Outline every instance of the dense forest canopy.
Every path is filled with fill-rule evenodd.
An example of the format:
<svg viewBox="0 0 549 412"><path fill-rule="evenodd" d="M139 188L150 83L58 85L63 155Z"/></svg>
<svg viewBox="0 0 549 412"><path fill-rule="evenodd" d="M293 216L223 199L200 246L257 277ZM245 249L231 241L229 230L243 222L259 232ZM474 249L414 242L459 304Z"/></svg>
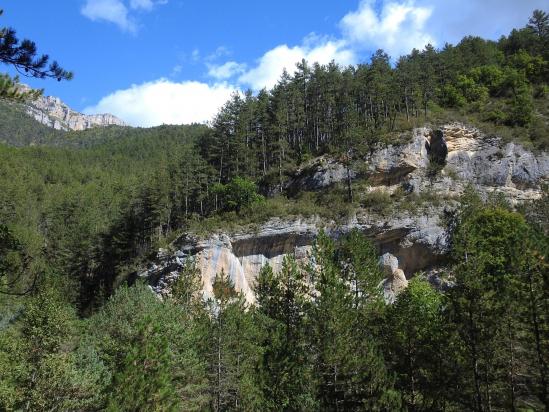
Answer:
<svg viewBox="0 0 549 412"><path fill-rule="evenodd" d="M380 145L400 143L412 127L459 118L539 150L547 150L549 139L549 19L543 11L535 11L528 24L495 42L472 36L438 50L430 46L392 61L381 49L366 64L348 67L300 62L293 73L285 72L274 89L232 96L209 125L165 126L148 129L114 127L69 133L48 131L24 116L16 105L2 103L0 168L0 410L387 410L436 411L542 410L549 408L549 281L547 263L546 198L519 213L497 198L484 202L472 193L465 194L452 225L452 258L447 272L456 280L452 290L440 294L418 275L393 305L386 306L378 288L381 279L375 246L358 231L336 242L321 234L314 247L314 265L301 267L289 256L278 274L265 266L256 282L257 306L248 306L224 272L215 277L213 298L205 303L200 297L200 282L196 268L190 262L174 287L172 297L161 302L144 284L126 285L138 265L184 232L292 214L343 213L356 206L351 192L284 193L284 184L299 164L325 153L349 166Z"/></svg>

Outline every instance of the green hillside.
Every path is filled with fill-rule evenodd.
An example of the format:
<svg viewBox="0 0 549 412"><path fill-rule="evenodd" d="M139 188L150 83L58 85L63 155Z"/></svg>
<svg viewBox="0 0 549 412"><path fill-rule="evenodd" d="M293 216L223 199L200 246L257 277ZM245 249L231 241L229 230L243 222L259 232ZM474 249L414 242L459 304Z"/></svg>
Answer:
<svg viewBox="0 0 549 412"><path fill-rule="evenodd" d="M29 116L20 104L7 102L0 99L0 142L12 146L24 146L46 144L50 144L64 137L64 133L50 128L40 123Z"/></svg>

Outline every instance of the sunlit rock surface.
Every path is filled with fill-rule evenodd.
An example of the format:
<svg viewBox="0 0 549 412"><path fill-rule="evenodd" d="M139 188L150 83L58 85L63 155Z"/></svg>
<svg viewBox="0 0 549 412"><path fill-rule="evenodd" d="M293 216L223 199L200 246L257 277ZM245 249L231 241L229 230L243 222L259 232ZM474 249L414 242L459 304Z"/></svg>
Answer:
<svg viewBox="0 0 549 412"><path fill-rule="evenodd" d="M60 130L73 130L77 131L97 127L104 127L113 125L122 126L128 126L122 120L111 114L100 114L88 115L80 113L72 109L58 98L51 96L40 96L37 100L30 102L25 105L26 112L37 121L49 127ZM23 85L22 88L28 88L28 86Z"/></svg>

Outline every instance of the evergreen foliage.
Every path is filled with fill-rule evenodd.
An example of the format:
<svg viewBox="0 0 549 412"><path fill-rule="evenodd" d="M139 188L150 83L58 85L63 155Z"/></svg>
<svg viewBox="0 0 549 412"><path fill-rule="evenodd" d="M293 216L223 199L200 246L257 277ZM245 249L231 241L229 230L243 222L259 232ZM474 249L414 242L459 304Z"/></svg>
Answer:
<svg viewBox="0 0 549 412"><path fill-rule="evenodd" d="M368 287L368 281L375 277L378 268L360 265L368 260L376 258L376 254L368 255L373 251L365 237L357 232L352 232L346 243L350 257L345 266L346 271L353 274L349 280L344 276L342 264L336 259L335 244L322 232L317 240L313 254L315 265L310 268L311 275L314 279L315 297L312 308L313 344L315 375L318 380L318 397L321 410L394 410L400 407L399 395L393 388L393 381L385 366L383 356L377 344L374 312L378 310L378 304L381 291L376 287Z"/></svg>
<svg viewBox="0 0 549 412"><path fill-rule="evenodd" d="M48 273L29 297L12 297L0 307L3 316L0 325L0 406L7 410L299 410L468 410L472 411L547 409L549 344L547 237L534 229L522 215L509 210L499 201L484 203L471 192L463 198L454 225L452 242L454 286L443 294L417 275L391 306L383 302L376 248L357 230L335 242L322 232L315 243L309 265L303 267L287 256L279 273L265 266L257 279L255 305L248 305L223 271L213 281L211 299L203 301L201 281L196 266L190 260L171 290L171 296L162 301L145 285L121 286L90 319L78 319L74 307L67 300L70 281Z"/></svg>
<svg viewBox="0 0 549 412"><path fill-rule="evenodd" d="M259 375L264 393L266 410L314 410L318 407L314 394L314 377L307 337L309 304L307 284L305 280L305 274L291 257L285 257L281 271L274 274L269 266L263 268L258 278L256 291L257 303L257 316L260 329L265 331L261 344L263 351L262 368Z"/></svg>
<svg viewBox="0 0 549 412"><path fill-rule="evenodd" d="M151 319L144 319L141 325L137 325L137 335L124 359L121 369L115 376L111 396L108 403L107 411L174 411L181 410L171 372L170 365L173 361L166 337L159 328L159 324L153 324Z"/></svg>

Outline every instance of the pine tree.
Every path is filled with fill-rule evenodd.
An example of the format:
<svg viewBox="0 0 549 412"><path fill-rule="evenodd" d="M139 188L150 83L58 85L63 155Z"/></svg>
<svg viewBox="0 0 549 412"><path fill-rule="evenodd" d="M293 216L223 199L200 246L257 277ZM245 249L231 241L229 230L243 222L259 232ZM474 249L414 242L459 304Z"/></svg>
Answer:
<svg viewBox="0 0 549 412"><path fill-rule="evenodd" d="M211 407L214 411L237 410L243 410L247 411L260 410L263 400L256 374L260 358L260 349L257 344L258 336L258 331L250 313L246 311L244 298L241 294L237 293L231 280L222 272L217 274L213 284L213 291L214 297L208 302L210 319L210 324L205 343L205 350L208 360L210 381Z"/></svg>
<svg viewBox="0 0 549 412"><path fill-rule="evenodd" d="M275 274L269 266L265 266L259 274L256 287L257 307L256 313L258 326L264 333L261 345L263 352L260 374L266 410L315 410L317 406L316 401L310 349L308 345L308 288L303 271L299 269L294 259L288 256L284 260L281 271Z"/></svg>
<svg viewBox="0 0 549 412"><path fill-rule="evenodd" d="M47 55L37 55L36 44L32 41L25 39L21 41L16 37L16 31L12 28L4 27L0 29L0 62L13 67L20 73L24 75L39 78L54 78L59 81L72 79L73 75L71 72L65 70L55 61L49 64L48 63L50 59ZM18 77L12 78L6 74L0 74L0 99L4 99L20 101L36 99L43 92L40 90L35 90L25 91L21 90ZM0 17L4 11L0 9Z"/></svg>
<svg viewBox="0 0 549 412"><path fill-rule="evenodd" d="M314 303L311 310L311 322L313 326L313 345L315 356L315 376L319 378L318 397L322 410L395 410L400 404L398 393L393 389L392 379L386 369L382 354L378 347L373 329L369 328L367 313L370 305L375 305L377 300L375 295L379 294L379 290L368 293L366 279L359 275L352 276L352 281L347 279L343 272L342 261L338 261L334 242L321 232L315 244L313 255L314 264L309 268L310 277L314 279ZM344 263L348 272L354 272L356 268L349 267L359 262L374 258L366 256L372 249L360 250L366 240L356 232L345 242L350 259Z"/></svg>
<svg viewBox="0 0 549 412"><path fill-rule="evenodd" d="M442 309L443 305L443 296L426 281L419 278L413 278L404 292L398 296L397 300L388 310L385 328L385 342L383 346L390 369L396 373L396 387L402 393L403 403L407 410L413 411L426 410L445 410L446 389L449 384L445 377L447 343L444 338L445 332Z"/></svg>
<svg viewBox="0 0 549 412"><path fill-rule="evenodd" d="M20 409L28 411L33 410L78 410L87 411L104 404L104 394L109 375L103 363L95 357L94 352L87 356L84 347L75 347L73 340L76 333L77 320L73 309L62 294L65 286L60 278L50 273L44 279L36 293L27 303L21 327L22 351L20 360L25 373L19 376L19 385L23 388L24 397L18 405Z"/></svg>
<svg viewBox="0 0 549 412"><path fill-rule="evenodd" d="M541 10L537 9L534 10L532 15L527 26L530 29L540 38L546 41L549 39L549 14Z"/></svg>
<svg viewBox="0 0 549 412"><path fill-rule="evenodd" d="M167 339L162 333L160 327L149 318L145 318L142 324L138 326L136 338L124 360L122 368L114 377L114 385L107 409L109 411L175 411L180 410L180 402L172 379L171 368L173 361L173 355L170 350Z"/></svg>
<svg viewBox="0 0 549 412"><path fill-rule="evenodd" d="M451 290L451 317L456 333L456 346L459 352L461 364L457 365L456 378L462 381L456 398L462 400L465 406L478 411L490 410L493 406L514 410L529 404L529 394L522 391L524 383L524 349L520 338L525 328L524 308L529 306L521 299L525 285L521 279L525 266L525 255L523 250L528 230L522 217L497 207L485 207L466 211L454 238L454 251L462 261L455 267L457 286Z"/></svg>

